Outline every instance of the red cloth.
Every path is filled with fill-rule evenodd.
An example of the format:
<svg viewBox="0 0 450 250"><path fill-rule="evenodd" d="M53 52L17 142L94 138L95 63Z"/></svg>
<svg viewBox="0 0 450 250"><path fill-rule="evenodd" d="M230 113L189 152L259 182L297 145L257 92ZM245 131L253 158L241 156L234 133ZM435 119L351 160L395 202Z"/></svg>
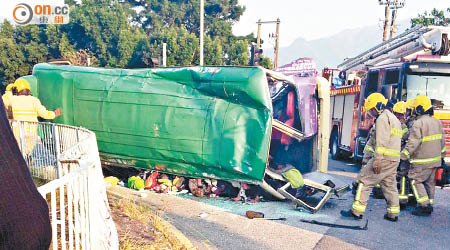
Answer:
<svg viewBox="0 0 450 250"><path fill-rule="evenodd" d="M292 127L293 127L294 123L295 111L295 97L293 91L290 91L287 96L286 114L288 118L284 123L289 126ZM285 145L288 145L292 143L292 139L289 135L283 134L281 136L281 143Z"/></svg>

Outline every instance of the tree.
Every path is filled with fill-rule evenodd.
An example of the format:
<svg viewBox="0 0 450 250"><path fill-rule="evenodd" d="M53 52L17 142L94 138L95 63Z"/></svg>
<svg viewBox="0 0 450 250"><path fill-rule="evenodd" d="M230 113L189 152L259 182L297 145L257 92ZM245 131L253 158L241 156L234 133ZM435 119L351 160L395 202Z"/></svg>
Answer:
<svg viewBox="0 0 450 250"><path fill-rule="evenodd" d="M43 38L47 41L46 44L49 55L48 54L49 58L53 59L57 59L61 57L60 48L60 43L62 39L62 36L65 36L66 41L68 42L67 37L66 35L61 33L59 27L59 25L45 25L44 29Z"/></svg>
<svg viewBox="0 0 450 250"><path fill-rule="evenodd" d="M423 14L419 14L418 17L414 18L411 19L411 27L413 27L417 25L426 25L424 26L432 25L447 26L450 22L450 18L446 18L445 16L445 12L446 12L450 13L450 7L445 10L437 10L435 7L429 14L426 10Z"/></svg>
<svg viewBox="0 0 450 250"><path fill-rule="evenodd" d="M239 40L237 41L231 45L230 49L228 52L229 59L230 61L230 65L248 65L249 63L249 46L247 41L245 40Z"/></svg>
<svg viewBox="0 0 450 250"><path fill-rule="evenodd" d="M24 58L21 68L25 75L32 73L32 68L35 64L45 62L48 60L48 52L46 44L47 42L45 39L45 33L41 26L33 25L28 25L24 26L17 26L14 33L15 42L23 54Z"/></svg>
<svg viewBox="0 0 450 250"><path fill-rule="evenodd" d="M222 65L223 63L222 43L220 39L216 38L217 39L212 40L210 36L205 36L204 47L204 57L205 59L204 64L207 65Z"/></svg>
<svg viewBox="0 0 450 250"><path fill-rule="evenodd" d="M76 50L85 50L94 53L98 59L100 66L121 67L127 66L130 60L138 41L142 36L143 32L139 30L139 27L134 27L130 25L128 18L131 12L128 7L122 5L116 1L96 0L85 0L71 9L71 22L63 27L62 31L67 34L71 44L73 44Z"/></svg>
<svg viewBox="0 0 450 250"><path fill-rule="evenodd" d="M267 69L273 70L271 69L273 69L273 65L272 60L268 57L263 56L265 55L260 55L261 61L260 59L259 65Z"/></svg>
<svg viewBox="0 0 450 250"><path fill-rule="evenodd" d="M156 31L153 35L150 40L152 45L152 49L155 57L161 56L162 47L162 43L167 43L167 65L172 66L178 66L193 65L198 64L198 47L199 41L197 37L193 33L189 33L182 25L181 28L172 27L168 29L160 29Z"/></svg>
<svg viewBox="0 0 450 250"><path fill-rule="evenodd" d="M2 24L0 28L0 81L5 85L11 82L14 82L15 79L23 74L27 73L23 67L24 60L24 56L18 45L13 37L13 29L11 24L6 20Z"/></svg>
<svg viewBox="0 0 450 250"><path fill-rule="evenodd" d="M146 68L151 67L153 66L152 59L152 47L147 36L145 36L139 40L136 46L130 61L127 67L130 68Z"/></svg>
<svg viewBox="0 0 450 250"><path fill-rule="evenodd" d="M199 0L127 0L127 3L134 7L138 7L142 10L138 13L136 11L134 20L147 30L149 34L162 27L166 28L174 26L179 27L184 26L188 32L195 33L198 37L199 31L199 12L200 4ZM232 36L231 30L232 24L239 20L245 9L245 7L239 5L237 0L207 0L204 7L205 13L205 33L213 38L217 36Z"/></svg>
<svg viewBox="0 0 450 250"><path fill-rule="evenodd" d="M155 41L160 42L161 30L179 29L186 30L187 33L192 34L196 37L199 37L199 0L128 0L127 3L133 7L139 7L140 12L134 12L134 22L144 28L152 41L153 47ZM239 5L237 0L209 0L205 2L205 33L204 31L205 39L204 47L205 53L205 65L218 65L223 64L224 55L233 55L236 51L230 52L233 44L242 40L247 40L247 44L254 36L240 37L235 37L232 33L232 25L239 20L245 9L244 7ZM172 53L185 50L192 51L191 47L184 48L182 43L178 45L179 48L172 48L168 43L168 52ZM170 61L168 57L168 65L183 65L181 61ZM236 60L246 65L248 65L247 60ZM160 52L160 44L157 48ZM198 58L193 60L197 62ZM193 56L198 57L198 55Z"/></svg>

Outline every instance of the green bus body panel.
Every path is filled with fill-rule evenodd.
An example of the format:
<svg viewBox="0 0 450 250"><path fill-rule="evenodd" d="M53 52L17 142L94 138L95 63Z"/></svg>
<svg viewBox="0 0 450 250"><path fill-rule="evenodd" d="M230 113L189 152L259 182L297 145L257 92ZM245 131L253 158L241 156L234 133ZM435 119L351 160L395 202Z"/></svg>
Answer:
<svg viewBox="0 0 450 250"><path fill-rule="evenodd" d="M163 172L191 177L226 179L258 182L263 179L268 155L271 133L272 106L265 73L262 69L254 67L196 67L137 69L129 70L43 64L37 64L32 71L38 83L38 97L48 109L62 108L63 114L56 122L88 128L96 133L98 144L103 160L110 164L130 166L145 169L158 169Z"/></svg>

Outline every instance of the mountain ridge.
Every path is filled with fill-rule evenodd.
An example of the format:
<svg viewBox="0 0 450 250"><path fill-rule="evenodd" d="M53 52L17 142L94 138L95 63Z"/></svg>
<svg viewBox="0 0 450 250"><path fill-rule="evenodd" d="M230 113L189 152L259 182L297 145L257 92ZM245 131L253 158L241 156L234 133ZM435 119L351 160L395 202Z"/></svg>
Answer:
<svg viewBox="0 0 450 250"><path fill-rule="evenodd" d="M343 30L342 31L331 36L312 40L307 40L301 37L299 37L292 42L289 46L279 48L279 58L278 65L281 66L289 63L301 57L308 57L313 58L319 71L325 66L333 68L337 67L338 64L342 63L345 58L349 57L353 57L382 42L382 28L377 25L370 26ZM410 25L409 20L404 20L398 23L396 35L405 31ZM265 48L263 53L273 59L273 48Z"/></svg>

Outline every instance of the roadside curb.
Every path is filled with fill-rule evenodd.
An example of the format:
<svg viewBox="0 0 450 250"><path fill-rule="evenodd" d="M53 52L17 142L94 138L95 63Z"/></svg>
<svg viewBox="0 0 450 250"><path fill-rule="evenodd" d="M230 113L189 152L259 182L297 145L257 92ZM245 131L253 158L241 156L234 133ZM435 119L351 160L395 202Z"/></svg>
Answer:
<svg viewBox="0 0 450 250"><path fill-rule="evenodd" d="M130 201L138 202L140 205L145 207L152 211L152 218L151 222L155 229L164 235L172 245L173 249L182 250L198 250L187 237L180 231L174 226L162 218L154 208L150 206L146 203L142 201L142 198L137 195L130 194L120 189L126 189L122 187L107 187L107 194L120 199L126 199Z"/></svg>

